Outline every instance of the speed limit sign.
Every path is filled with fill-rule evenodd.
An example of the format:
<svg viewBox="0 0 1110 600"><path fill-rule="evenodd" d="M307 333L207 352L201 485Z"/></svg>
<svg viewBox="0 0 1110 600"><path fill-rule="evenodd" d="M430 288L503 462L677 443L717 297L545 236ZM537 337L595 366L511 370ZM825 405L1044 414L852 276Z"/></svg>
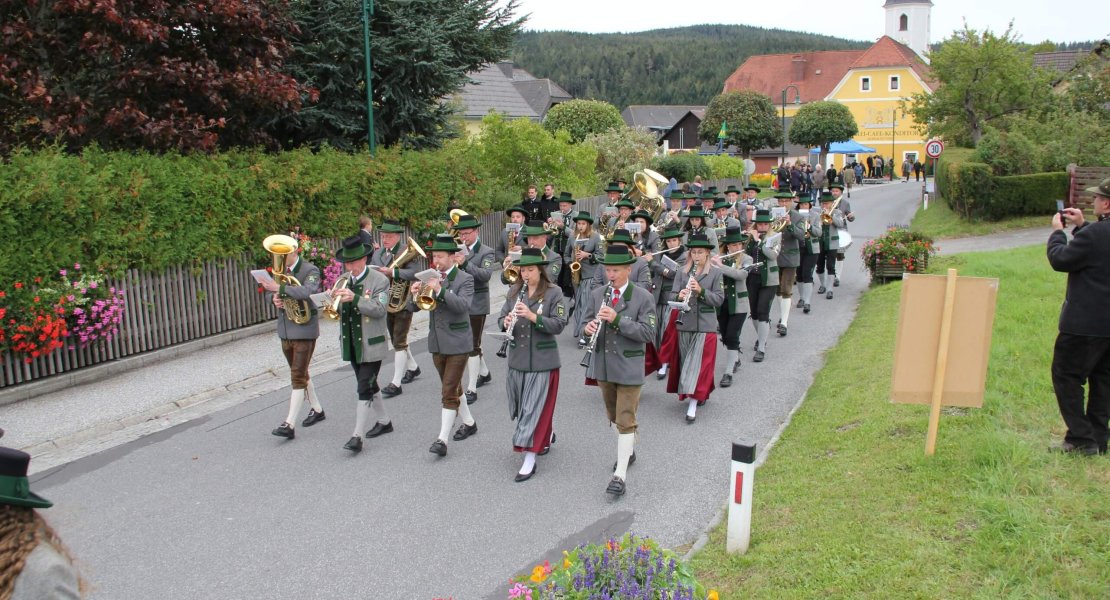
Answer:
<svg viewBox="0 0 1110 600"><path fill-rule="evenodd" d="M926 143L925 151L927 156L934 159L939 157L943 151L944 146L942 142L938 140L931 140Z"/></svg>

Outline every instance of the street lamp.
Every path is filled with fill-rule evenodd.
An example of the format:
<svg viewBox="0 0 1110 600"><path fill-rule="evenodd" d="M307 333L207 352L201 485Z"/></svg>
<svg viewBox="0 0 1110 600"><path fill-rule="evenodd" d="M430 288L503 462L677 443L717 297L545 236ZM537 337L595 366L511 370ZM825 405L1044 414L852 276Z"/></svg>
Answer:
<svg viewBox="0 0 1110 600"><path fill-rule="evenodd" d="M800 96L800 90L794 85L787 85L782 91L782 126L783 130L782 153L780 160L780 165L784 164L786 155L785 147L786 135L785 112L787 96L788 90L793 89L795 93L794 105L800 105L801 101Z"/></svg>
<svg viewBox="0 0 1110 600"><path fill-rule="evenodd" d="M371 63L370 40L370 17L373 12L373 0L362 0L362 11L364 35L364 55L368 128L368 144L371 155L374 156L376 151L374 121L372 99L372 82Z"/></svg>

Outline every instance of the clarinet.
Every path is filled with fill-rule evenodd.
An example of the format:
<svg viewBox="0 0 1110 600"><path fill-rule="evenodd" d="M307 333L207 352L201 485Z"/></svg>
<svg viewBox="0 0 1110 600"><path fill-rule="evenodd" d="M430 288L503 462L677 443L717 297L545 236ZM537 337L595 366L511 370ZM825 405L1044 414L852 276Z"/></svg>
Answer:
<svg viewBox="0 0 1110 600"><path fill-rule="evenodd" d="M699 269L698 263L691 258L692 266L688 274L688 281L686 286L684 289L688 292L686 297L684 300L684 307L680 311L682 314L690 311L690 301L692 296L693 284L696 280L696 274ZM675 324L682 324L682 317L680 315Z"/></svg>
<svg viewBox="0 0 1110 600"><path fill-rule="evenodd" d="M510 320L506 330L509 335L502 343L502 345L496 353L496 356L503 358L507 358L507 349L512 338L513 329L517 320L517 316L515 313L515 303L514 306L513 311L510 315ZM527 287L526 283L522 283L521 289L516 302L523 302L526 297Z"/></svg>
<svg viewBox="0 0 1110 600"><path fill-rule="evenodd" d="M586 347L586 351L584 356L579 365L588 368L590 367L595 346L601 326L600 312L601 308L599 308L598 314L593 321L596 325L595 332L591 335ZM613 282L609 282L610 292L605 302L611 302L611 297L615 291L611 288ZM606 305L607 304L603 304L602 308Z"/></svg>

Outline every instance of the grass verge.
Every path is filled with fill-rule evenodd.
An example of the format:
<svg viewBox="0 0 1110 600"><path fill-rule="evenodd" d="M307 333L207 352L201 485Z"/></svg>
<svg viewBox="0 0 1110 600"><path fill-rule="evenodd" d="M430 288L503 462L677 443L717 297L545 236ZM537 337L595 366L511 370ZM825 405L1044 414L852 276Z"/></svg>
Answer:
<svg viewBox="0 0 1110 600"><path fill-rule="evenodd" d="M1063 430L1050 383L1049 364L1065 277L1050 270L1039 247L938 258L931 266L935 273L954 266L964 275L999 277L1000 285L984 407L980 409L945 409L941 419L936 456L925 458L923 449L928 417L927 406L890 404L889 391L901 283L874 288L864 294L857 317L829 356L797 414L756 476L752 544L745 556L731 556L724 551L725 525L712 530L709 544L692 559L698 580L719 591L722 598L1083 598L1106 597L1110 578L1110 458L1081 458L1047 453L1046 446L1062 437Z"/></svg>
<svg viewBox="0 0 1110 600"><path fill-rule="evenodd" d="M929 235L935 239L954 238L985 235L1006 231L1048 226L1052 215L1038 216L1025 216L999 221L968 221L953 212L943 200L934 199L930 201L928 211L920 205L912 221L911 229Z"/></svg>

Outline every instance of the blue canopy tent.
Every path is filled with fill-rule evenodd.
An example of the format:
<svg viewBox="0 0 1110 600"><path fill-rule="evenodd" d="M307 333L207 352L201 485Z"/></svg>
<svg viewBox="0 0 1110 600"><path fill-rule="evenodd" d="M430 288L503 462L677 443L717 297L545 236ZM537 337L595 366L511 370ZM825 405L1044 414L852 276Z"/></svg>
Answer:
<svg viewBox="0 0 1110 600"><path fill-rule="evenodd" d="M831 144L829 154L849 154L872 153L876 152L876 149L863 145L853 140L842 142L836 142ZM810 154L820 154L820 148L814 148L810 150Z"/></svg>

